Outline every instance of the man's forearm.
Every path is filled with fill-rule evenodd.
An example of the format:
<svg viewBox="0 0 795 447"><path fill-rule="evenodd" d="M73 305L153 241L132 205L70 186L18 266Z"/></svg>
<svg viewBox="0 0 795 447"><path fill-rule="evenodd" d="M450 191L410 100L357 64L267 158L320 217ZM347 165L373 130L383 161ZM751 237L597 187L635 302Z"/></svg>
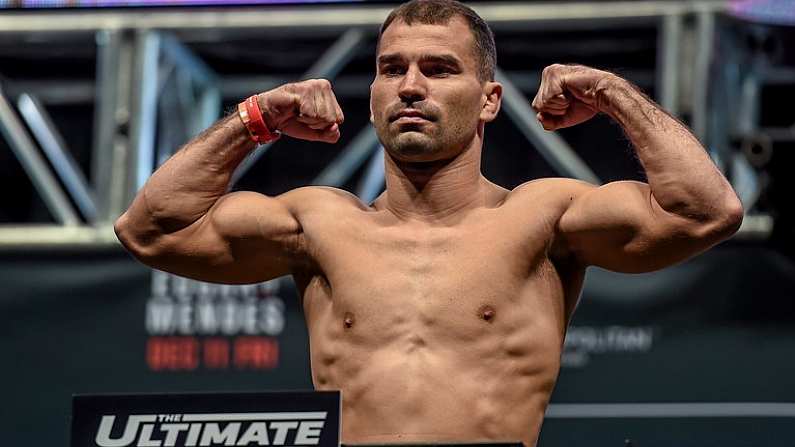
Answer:
<svg viewBox="0 0 795 447"><path fill-rule="evenodd" d="M599 92L599 109L609 115L621 125L633 144L641 163L644 167L653 197L665 211L699 220L711 219L726 213L726 208L739 203L731 186L714 164L703 147L687 127L668 114L629 83L621 78L606 82Z"/></svg>
<svg viewBox="0 0 795 447"><path fill-rule="evenodd" d="M219 121L189 142L159 168L149 179L134 200L124 217L142 229L146 228L161 233L170 233L186 227L202 217L216 201L225 193L234 170L256 145L251 140L243 123L235 113Z"/></svg>

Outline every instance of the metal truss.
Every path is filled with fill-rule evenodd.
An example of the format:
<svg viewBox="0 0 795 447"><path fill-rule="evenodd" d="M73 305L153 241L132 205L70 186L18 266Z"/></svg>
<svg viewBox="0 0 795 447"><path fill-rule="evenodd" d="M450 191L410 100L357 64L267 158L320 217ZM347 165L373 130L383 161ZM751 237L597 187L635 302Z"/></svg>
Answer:
<svg viewBox="0 0 795 447"><path fill-rule="evenodd" d="M77 206L80 212L88 222L94 222L96 218L96 208L93 193L84 175L66 148L66 145L39 99L29 94L21 94L18 99L18 108L28 127L33 133L41 148L69 194Z"/></svg>
<svg viewBox="0 0 795 447"><path fill-rule="evenodd" d="M61 84L24 81L0 87L0 129L55 218L57 225L0 227L0 249L71 247L111 247L118 243L110 227L154 169L170 156L179 146L220 117L222 97L238 98L294 80L272 75L250 77L222 76L216 73L181 40L209 32L219 36L271 31L284 36L314 34L336 37L324 54L302 73L301 79L322 77L334 80L337 95L361 94L361 85L371 81L351 75L339 76L344 67L366 46L391 8L366 6L295 8L228 8L219 10L63 12L0 14L0 38L36 38L57 40L61 35L94 34L97 51L96 79L92 82L70 81ZM709 122L710 65L716 15L725 10L725 1L690 2L648 1L583 2L556 4L481 3L472 5L495 30L569 30L614 28L635 24L656 25L659 31L656 76L658 102L675 114L689 115L695 133L710 147L713 157L719 158L719 132ZM557 134L543 131L533 117L527 94L533 92L538 82L538 73L498 70L498 80L503 83L506 115L558 173L600 184L599 178ZM359 197L369 204L383 189L383 149L369 123L311 183L342 186L364 165L364 173L355 189ZM95 113L91 180L86 180L69 155L62 139L46 114L47 103L93 101ZM250 170L267 148L262 148L242 163L232 178L234 183ZM745 234L763 236L770 231L765 223L754 222ZM19 119L20 114L35 135L31 136ZM39 152L45 153L51 169ZM11 99L19 101L16 111Z"/></svg>
<svg viewBox="0 0 795 447"><path fill-rule="evenodd" d="M10 145L15 154L57 222L63 225L76 225L79 221L79 217L52 173L47 167L43 158L37 149L33 140L18 117L11 103L0 88L0 129Z"/></svg>

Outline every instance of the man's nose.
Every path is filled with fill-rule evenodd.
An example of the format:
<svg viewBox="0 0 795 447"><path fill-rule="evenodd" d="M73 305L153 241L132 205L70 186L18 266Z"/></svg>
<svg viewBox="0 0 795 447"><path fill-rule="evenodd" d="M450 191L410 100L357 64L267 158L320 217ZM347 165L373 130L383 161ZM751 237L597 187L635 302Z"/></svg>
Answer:
<svg viewBox="0 0 795 447"><path fill-rule="evenodd" d="M427 94L426 77L415 67L410 67L403 78L398 93L401 101L408 104L424 100Z"/></svg>

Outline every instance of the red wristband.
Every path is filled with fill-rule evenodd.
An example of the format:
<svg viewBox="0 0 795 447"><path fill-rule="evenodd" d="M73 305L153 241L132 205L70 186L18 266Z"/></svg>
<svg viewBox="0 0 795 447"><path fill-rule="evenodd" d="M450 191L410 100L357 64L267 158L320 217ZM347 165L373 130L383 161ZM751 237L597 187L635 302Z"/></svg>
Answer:
<svg viewBox="0 0 795 447"><path fill-rule="evenodd" d="M257 95L253 95L238 105L238 112L240 117L248 131L253 141L259 144L265 144L277 140L282 134L277 130L272 132L268 129L261 112L257 99Z"/></svg>

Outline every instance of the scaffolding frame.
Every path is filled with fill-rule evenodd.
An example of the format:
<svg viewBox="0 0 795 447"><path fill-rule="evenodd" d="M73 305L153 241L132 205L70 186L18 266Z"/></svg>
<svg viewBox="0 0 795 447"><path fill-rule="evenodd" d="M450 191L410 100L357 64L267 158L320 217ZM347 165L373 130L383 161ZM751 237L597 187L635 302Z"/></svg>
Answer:
<svg viewBox="0 0 795 447"><path fill-rule="evenodd" d="M12 96L35 92L42 101L93 95L95 118L91 188L62 188L53 176L63 175L58 168L54 174L41 163L26 131L17 124L9 100L0 100L0 126L16 155L34 167L26 170L58 222L54 225L28 225L0 226L0 250L35 248L99 248L119 245L111 226L164 155L164 142L155 140L155 128L159 115L158 101L163 95L163 71L180 70L179 75L203 85L203 93L185 103L185 92L170 107L200 107L201 125L188 129L187 139L220 116L220 97L287 82L276 77L222 80L185 46L181 45L177 36L210 30L216 33L266 29L306 35L314 33L337 36L324 55L305 71L305 77L335 78L367 38L372 36L392 8L365 6L319 6L315 8L244 8L167 10L20 12L0 14L0 38L57 39L63 35L92 34L97 46L97 71L94 86L77 83L62 85L20 83ZM695 134L709 144L708 117L709 64L715 29L715 16L727 10L725 0L678 2L644 0L634 1L517 4L513 3L487 3L471 5L495 30L594 29L640 24L657 26L659 47L655 77L659 87L657 100L674 115L689 114ZM539 74L498 71L498 80L505 84L504 103L508 117L559 174L598 183L598 178L558 134L544 132L532 117L528 98L521 92L531 90ZM367 162L366 172L356 190L365 200L376 197L383 182L383 167L375 166L384 156L371 125L366 125L343 152L311 183L339 186L346 182L360 166ZM750 237L768 235L771 225L768 221L745 223L740 233ZM93 215L81 221L71 202L84 203L90 196ZM233 176L235 181L251 168L257 158L249 157ZM346 88L342 78L334 90ZM362 82L348 79L349 85Z"/></svg>

